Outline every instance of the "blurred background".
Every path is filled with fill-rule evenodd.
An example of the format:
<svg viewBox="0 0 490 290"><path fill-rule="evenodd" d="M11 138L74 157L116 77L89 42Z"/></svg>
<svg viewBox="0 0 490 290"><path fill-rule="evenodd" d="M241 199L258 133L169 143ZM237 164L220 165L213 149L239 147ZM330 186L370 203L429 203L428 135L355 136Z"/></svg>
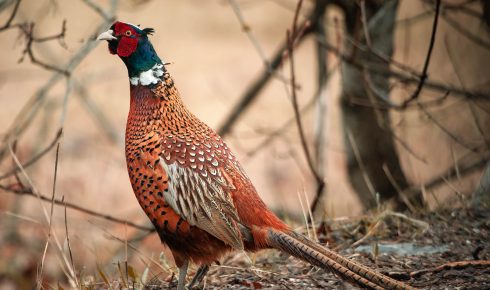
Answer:
<svg viewBox="0 0 490 290"><path fill-rule="evenodd" d="M389 208L413 213L444 208L488 205L490 177L488 166L490 138L490 3L486 1L443 0L351 1L305 0L298 14L297 31L288 45L286 31L291 30L298 2L294 0L209 0L205 1L93 0L2 0L0 7L0 289L31 288L35 284L72 286L82 282L100 281L104 273L119 273L118 263L127 262L139 276L146 271L170 273L173 261L164 256L157 234L148 234L149 222L135 199L127 176L124 153L124 132L129 103L127 70L118 58L108 53L107 43L94 40L99 33L108 29L115 19L156 29L151 41L173 77L186 104L200 118L221 133L236 154L264 200L277 213L293 225L304 225L310 207L314 221L362 214L372 209ZM291 50L294 58L295 94L292 93Z"/></svg>

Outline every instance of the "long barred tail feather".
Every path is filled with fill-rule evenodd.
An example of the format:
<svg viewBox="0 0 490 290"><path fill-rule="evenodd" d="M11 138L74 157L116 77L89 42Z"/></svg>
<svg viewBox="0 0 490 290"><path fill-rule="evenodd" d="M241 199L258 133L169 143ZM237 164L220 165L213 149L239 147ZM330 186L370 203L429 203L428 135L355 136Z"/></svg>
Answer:
<svg viewBox="0 0 490 290"><path fill-rule="evenodd" d="M406 284L389 277L367 267L355 261L349 259L315 242L300 234L294 232L288 233L301 242L305 244L326 256L334 260L343 266L351 271L356 273L366 279L375 283L379 285L385 289L407 290L411 290L416 289Z"/></svg>
<svg viewBox="0 0 490 290"><path fill-rule="evenodd" d="M380 290L384 289L403 290L415 290L415 288L386 276L378 272L372 270L356 262L342 256L301 235L294 232L285 232L269 229L267 232L267 243L272 247L285 252L291 255L306 261L314 265L334 273L343 279L365 289L373 289Z"/></svg>

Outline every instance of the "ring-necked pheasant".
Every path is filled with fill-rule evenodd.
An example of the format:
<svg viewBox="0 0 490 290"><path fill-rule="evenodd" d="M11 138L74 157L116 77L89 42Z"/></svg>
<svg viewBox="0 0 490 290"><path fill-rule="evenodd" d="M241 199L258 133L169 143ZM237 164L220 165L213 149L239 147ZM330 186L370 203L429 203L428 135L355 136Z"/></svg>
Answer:
<svg viewBox="0 0 490 290"><path fill-rule="evenodd" d="M130 88L130 106L126 131L126 155L128 172L134 192L141 206L154 225L162 242L168 245L179 268L178 290L183 290L189 261L202 265L190 285L198 284L206 273L210 264L232 250L254 251L267 248L275 248L322 268L333 272L342 278L366 289L409 289L413 288L348 259L293 231L267 208L236 158L219 135L190 112L183 103L171 77L147 37L155 31L150 28L141 29L129 23L115 22L109 30L99 35L98 40L108 40L109 52L120 57L128 69Z"/></svg>

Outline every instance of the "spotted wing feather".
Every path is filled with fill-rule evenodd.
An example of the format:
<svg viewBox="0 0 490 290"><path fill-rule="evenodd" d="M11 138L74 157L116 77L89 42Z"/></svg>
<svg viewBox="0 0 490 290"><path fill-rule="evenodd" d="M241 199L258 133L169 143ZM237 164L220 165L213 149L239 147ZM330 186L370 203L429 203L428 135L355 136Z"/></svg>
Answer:
<svg viewBox="0 0 490 290"><path fill-rule="evenodd" d="M166 202L191 225L196 226L202 229L236 249L243 249L243 243L239 228L240 219L233 203L231 195L235 188L231 179L226 172L226 168L233 163L235 157L226 157L229 150L220 138L206 140L198 142L190 138L186 140L172 135L173 138L164 138L160 165L161 163L168 176L168 190L164 195Z"/></svg>

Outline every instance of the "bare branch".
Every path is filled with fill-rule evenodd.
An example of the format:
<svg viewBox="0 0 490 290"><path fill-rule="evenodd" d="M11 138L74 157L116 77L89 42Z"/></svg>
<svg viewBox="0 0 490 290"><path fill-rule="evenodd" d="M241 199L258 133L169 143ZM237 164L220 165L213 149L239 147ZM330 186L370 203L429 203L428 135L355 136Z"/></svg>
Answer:
<svg viewBox="0 0 490 290"><path fill-rule="evenodd" d="M85 4L91 8L98 14L107 22L109 22L113 21L113 17L114 17L112 12L109 12L103 9L97 4L91 0L82 0Z"/></svg>
<svg viewBox="0 0 490 290"><path fill-rule="evenodd" d="M95 121L100 124L100 128L105 134L111 142L123 142L124 140L120 135L115 127L104 113L91 98L86 88L82 84L82 82L75 79L73 79L74 87L75 90L81 103L90 114L94 117Z"/></svg>
<svg viewBox="0 0 490 290"><path fill-rule="evenodd" d="M268 69L270 66L266 56L260 44L255 36L252 32L251 26L247 24L242 13L238 4L235 0L228 0L240 24L242 29L246 34L250 41L252 43L264 64Z"/></svg>
<svg viewBox="0 0 490 290"><path fill-rule="evenodd" d="M329 51L333 53L342 60L351 65L355 68L361 70L366 70L374 74L388 77L392 77L403 83L419 83L419 77L413 77L404 73L380 68L376 65L371 65L365 66L352 59L350 55L346 54L336 47L329 43L317 38L316 40ZM453 94L470 98L490 100L490 95L488 92L468 91L464 89L448 85L438 82L426 80L424 84L425 88L433 89L434 90L453 93ZM400 106L391 106L387 105L386 109L404 110L408 105L404 108Z"/></svg>
<svg viewBox="0 0 490 290"><path fill-rule="evenodd" d="M428 77L427 72L431 57L435 41L436 34L438 25L438 21L440 8L441 0L436 0L436 5L434 18L431 35L427 55L424 64L421 76L420 77L420 81L416 89L411 96L411 97L404 101L401 105L402 108L406 107L408 103L409 103L418 98L423 87Z"/></svg>
<svg viewBox="0 0 490 290"><path fill-rule="evenodd" d="M12 26L11 24L16 15L18 11L19 5L20 7L21 0L17 0L15 4L14 3L14 7L10 16L7 20L5 24L1 27L0 26L0 31L2 31L10 28L17 27L20 25L16 25Z"/></svg>
<svg viewBox="0 0 490 290"><path fill-rule="evenodd" d="M53 182L52 191L50 211L50 214L48 224L48 235L44 249L43 254L41 261L41 264L38 275L38 286L37 284L38 289L42 289L42 278L44 266L45 259L51 238L52 232L53 221L54 207L54 202L56 190L56 185L58 168L59 154L60 144L58 141L57 145L55 163Z"/></svg>
<svg viewBox="0 0 490 290"><path fill-rule="evenodd" d="M225 120L219 128L218 133L223 137L229 134L232 128L240 117L253 102L271 78L273 74L286 59L287 61L287 54L288 44L286 39L280 46L268 63L271 64L267 67L265 67L253 83L249 86L240 99L225 119ZM298 39L296 39L295 46L299 45L311 31L310 27L307 23L316 23L318 15L312 12L307 19L298 26L304 28L304 31Z"/></svg>
<svg viewBox="0 0 490 290"><path fill-rule="evenodd" d="M394 139L396 141L410 154L416 159L420 161L425 164L427 164L427 160L424 158L418 155L402 138L397 135L391 130L390 129L389 133Z"/></svg>
<svg viewBox="0 0 490 290"><path fill-rule="evenodd" d="M292 103L295 115L296 122L298 129L303 150L309 168L318 184L324 184L323 178L319 175L316 169L312 158L306 141L306 137L304 131L297 98L294 59L293 55L295 39L301 39L301 35L298 35L298 29L297 25L298 15L302 5L303 0L299 0L296 12L294 18L292 27L290 31L287 31L288 47L288 52L289 58L291 79Z"/></svg>
<svg viewBox="0 0 490 290"><path fill-rule="evenodd" d="M391 183L398 193L398 196L401 200L407 207L410 211L410 212L414 213L416 212L416 208L408 198L400 186L396 181L387 165L383 164L382 168L388 179L390 183Z"/></svg>
<svg viewBox="0 0 490 290"><path fill-rule="evenodd" d="M266 148L273 141L278 137L282 135L288 128L296 122L296 118L294 116L289 119L280 126L275 130L268 134L266 138L256 146L245 154L249 158L254 157L258 152ZM304 107L300 109L300 114L304 114L314 107L316 99L318 98L318 95L308 101L308 102Z"/></svg>
<svg viewBox="0 0 490 290"><path fill-rule="evenodd" d="M316 168L318 175L324 177L325 175L325 168L324 170L326 156L325 152L326 134L326 121L325 117L327 113L327 92L326 92L329 75L327 61L327 50L317 42L315 43L316 49L317 77L317 88L316 109L315 136L314 146L315 154ZM312 24L316 37L322 39L327 39L324 23L327 1L315 1L315 10L318 17L318 21ZM325 183L322 178L322 182L317 182L316 187L316 193L310 206L308 203L309 211L311 213L315 212L321 199L325 193ZM309 217L309 222L313 223L313 214L310 214Z"/></svg>
<svg viewBox="0 0 490 290"><path fill-rule="evenodd" d="M134 228L145 231L152 232L155 230L151 227L136 224L130 221L121 219L108 215L100 213L80 206L74 203L67 202L63 200L57 199L55 198L53 201L55 205L65 206L68 208L81 212L85 213L89 215L113 222L121 224L126 224ZM0 184L0 189L4 190L4 191L19 195L25 195L35 197L39 197L43 201L48 202L52 202L51 198L40 194L39 196L35 194L32 188L18 188L18 184L16 185L7 185L7 186Z"/></svg>
<svg viewBox="0 0 490 290"><path fill-rule="evenodd" d="M419 106L420 110L424 113L429 120L431 120L434 125L442 131L454 141L462 146L468 150L475 153L480 153L480 150L476 147L472 147L468 145L462 140L455 135L446 128L431 114L428 111L424 106L419 104Z"/></svg>
<svg viewBox="0 0 490 290"><path fill-rule="evenodd" d="M41 158L47 154L56 144L62 135L63 132L62 129L59 129L55 137L49 145L34 156L28 161L23 164L22 163L23 168L26 168L34 164ZM1 180L10 176L20 171L19 167L16 167L1 175L0 176L0 180Z"/></svg>
<svg viewBox="0 0 490 290"><path fill-rule="evenodd" d="M348 130L347 132L347 136L350 144L353 150L354 155L361 171L363 179L373 198L375 198L376 194L375 189L365 167L365 164L361 157L357 143L356 143L354 138L352 132Z"/></svg>
<svg viewBox="0 0 490 290"><path fill-rule="evenodd" d="M75 267L72 252L71 248L69 235L68 230L67 210L66 204L65 203L64 210L64 217L65 231L67 246L69 254L71 264L71 268L73 271L74 274L75 272ZM75 281L75 283L77 286L79 285L77 277L77 275L73 275L72 277ZM64 195L61 200L63 203L64 201Z"/></svg>
<svg viewBox="0 0 490 290"><path fill-rule="evenodd" d="M421 195L422 191L426 191L431 190L455 178L458 178L458 176L463 177L473 173L481 171L487 164L489 159L487 155L486 157L482 158L477 158L471 162L462 165L457 169L451 166L447 171L425 183L422 187L418 186L412 186L411 188L404 191L404 195L410 198ZM394 202L394 198L392 198L390 202Z"/></svg>
<svg viewBox="0 0 490 290"><path fill-rule="evenodd" d="M484 141L487 147L487 149L490 149L490 142L486 136L476 114L474 106L474 101L470 99L467 103L474 122L476 128L480 135ZM444 40L445 48L450 60L451 65L456 76L457 77L460 84L463 88L465 87L464 82L461 75L459 71L456 67L456 60L449 46L447 37L445 37Z"/></svg>
<svg viewBox="0 0 490 290"><path fill-rule="evenodd" d="M23 107L14 119L11 126L7 131L3 139L4 143L4 147L0 149L0 160L6 151L6 145L17 139L28 127L44 104L47 94L62 78L64 74L58 71L55 71L49 80L41 87L39 89ZM62 70L71 73L86 56L97 46L98 42L94 41L87 41L68 61ZM108 13L113 16L109 20L102 22L95 30L92 34L94 38L100 33L106 30L108 25L114 20L114 15L117 4L117 0L111 0L111 5Z"/></svg>
<svg viewBox="0 0 490 290"><path fill-rule="evenodd" d="M66 21L63 21L61 31L60 33L54 35L43 37L35 37L33 34L35 24L34 23L23 25L21 29L25 35L27 41L26 48L24 49L22 57L19 60L21 63L24 59L25 55L27 55L32 63L40 66L45 69L53 71L58 72L66 76L67 76L71 73L68 70L60 68L51 64L46 63L40 60L34 55L33 51L33 47L32 47L34 43L44 42L57 39L61 41L64 39L66 31Z"/></svg>
<svg viewBox="0 0 490 290"><path fill-rule="evenodd" d="M383 119L380 115L379 108L376 104L374 97L376 97L389 104L394 106L387 95L377 88L371 78L370 74L365 70L363 72L363 80L365 85L367 89L366 91L370 100L365 104L369 107L372 107L377 118L378 125L405 149L415 158L423 163L427 164L426 160L418 155L407 143L394 133L389 124L385 124L382 120Z"/></svg>
<svg viewBox="0 0 490 290"><path fill-rule="evenodd" d="M360 0L361 19L362 20L364 36L367 45L370 49L372 47L371 43L371 39L369 34L367 18L366 13L365 0Z"/></svg>
<svg viewBox="0 0 490 290"><path fill-rule="evenodd" d="M490 43L486 41L469 30L467 29L459 23L451 18L451 17L447 15L443 15L443 19L454 29L459 32L464 36L474 43L486 49L490 50Z"/></svg>
<svg viewBox="0 0 490 290"><path fill-rule="evenodd" d="M387 56L384 54L380 52L374 47L370 47L359 42L346 35L347 36L343 36L351 44L358 50L369 53L371 55L384 62L394 66L407 73L413 76L414 77L420 77L420 75L417 70L392 58Z"/></svg>

